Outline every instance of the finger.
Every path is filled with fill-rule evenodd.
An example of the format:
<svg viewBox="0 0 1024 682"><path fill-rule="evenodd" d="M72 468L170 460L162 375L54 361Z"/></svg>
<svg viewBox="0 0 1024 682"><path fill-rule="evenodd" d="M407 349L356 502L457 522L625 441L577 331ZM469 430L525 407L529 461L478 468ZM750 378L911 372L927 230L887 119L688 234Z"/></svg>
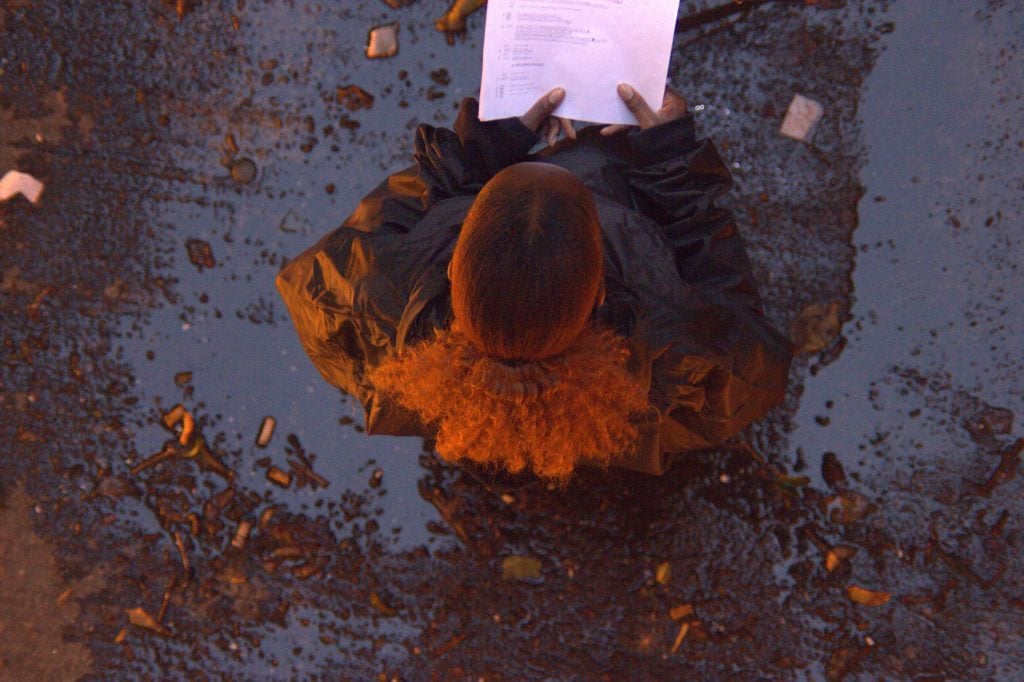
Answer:
<svg viewBox="0 0 1024 682"><path fill-rule="evenodd" d="M688 104L684 97L666 87L662 108L656 113L663 118L665 113L671 118L678 118L687 112Z"/></svg>
<svg viewBox="0 0 1024 682"><path fill-rule="evenodd" d="M618 94L631 112L635 116L640 127L645 128L655 125L658 121L655 113L646 102L642 96L631 86L624 83L620 83L617 88Z"/></svg>
<svg viewBox="0 0 1024 682"><path fill-rule="evenodd" d="M565 88L557 87L547 93L536 101L526 113L521 118L524 124L532 130L536 131L541 123L552 113L563 100L565 96Z"/></svg>
<svg viewBox="0 0 1024 682"><path fill-rule="evenodd" d="M613 124L605 127L601 129L600 134L603 136L610 136L626 130L631 126L619 124Z"/></svg>
<svg viewBox="0 0 1024 682"><path fill-rule="evenodd" d="M576 132L573 123L571 119L556 117L557 125L560 125L561 130L569 139L576 140L577 138Z"/></svg>
<svg viewBox="0 0 1024 682"><path fill-rule="evenodd" d="M546 135L547 142L549 147L553 147L557 140L559 129L558 122L552 118L549 118L546 123L547 130Z"/></svg>

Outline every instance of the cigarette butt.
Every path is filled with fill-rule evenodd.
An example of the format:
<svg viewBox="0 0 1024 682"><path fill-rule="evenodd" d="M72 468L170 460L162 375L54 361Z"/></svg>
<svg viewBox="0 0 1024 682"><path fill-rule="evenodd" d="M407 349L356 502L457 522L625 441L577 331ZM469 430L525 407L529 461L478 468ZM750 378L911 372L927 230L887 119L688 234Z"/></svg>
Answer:
<svg viewBox="0 0 1024 682"><path fill-rule="evenodd" d="M247 539L251 531L252 525L249 521L243 521L239 523L231 545L239 549L244 548Z"/></svg>
<svg viewBox="0 0 1024 682"><path fill-rule="evenodd" d="M670 651L670 655L675 654L681 645L689 630L689 624L685 622L680 626L680 628Z"/></svg>
<svg viewBox="0 0 1024 682"><path fill-rule="evenodd" d="M271 482L285 488L289 487L291 482L291 475L288 473L276 467L270 467L267 471L266 478Z"/></svg>
<svg viewBox="0 0 1024 682"><path fill-rule="evenodd" d="M267 446L271 440L276 424L276 420L271 416L266 416L262 422L257 436L256 445L262 448Z"/></svg>
<svg viewBox="0 0 1024 682"><path fill-rule="evenodd" d="M123 627L118 633L114 639L114 643L119 644L123 643L127 637L128 631L127 627Z"/></svg>
<svg viewBox="0 0 1024 682"><path fill-rule="evenodd" d="M259 524L260 528L265 528L273 517L276 511L274 507L269 507L262 512L259 520Z"/></svg>

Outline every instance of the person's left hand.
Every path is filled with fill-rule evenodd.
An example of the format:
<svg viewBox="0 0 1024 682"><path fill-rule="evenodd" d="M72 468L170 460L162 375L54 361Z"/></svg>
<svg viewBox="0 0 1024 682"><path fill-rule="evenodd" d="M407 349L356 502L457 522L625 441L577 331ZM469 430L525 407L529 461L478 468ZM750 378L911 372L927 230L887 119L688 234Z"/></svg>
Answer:
<svg viewBox="0 0 1024 682"><path fill-rule="evenodd" d="M532 107L518 119L533 132L539 132L547 139L549 146L553 145L560 131L564 132L569 139L576 139L576 134L571 120L557 117L552 114L565 98L565 88L556 87L536 101Z"/></svg>

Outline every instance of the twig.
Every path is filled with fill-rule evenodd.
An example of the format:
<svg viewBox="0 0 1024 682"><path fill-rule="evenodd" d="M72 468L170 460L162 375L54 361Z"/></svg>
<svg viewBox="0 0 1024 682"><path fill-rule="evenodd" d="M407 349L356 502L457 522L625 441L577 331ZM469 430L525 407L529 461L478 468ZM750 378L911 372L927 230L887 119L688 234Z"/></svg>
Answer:
<svg viewBox="0 0 1024 682"><path fill-rule="evenodd" d="M740 12L746 13L756 7L775 0L734 0L681 18L676 22L675 33L680 33L692 30Z"/></svg>
<svg viewBox="0 0 1024 682"><path fill-rule="evenodd" d="M974 484L975 492L980 496L987 498L991 495L996 486L1012 478L1015 474L1021 455L1024 450L1024 438L1017 440L1012 447L1002 453L1000 464L984 484Z"/></svg>
<svg viewBox="0 0 1024 682"><path fill-rule="evenodd" d="M155 621L162 624L168 608L171 594L177 583L177 574L172 574L167 584L159 611Z"/></svg>

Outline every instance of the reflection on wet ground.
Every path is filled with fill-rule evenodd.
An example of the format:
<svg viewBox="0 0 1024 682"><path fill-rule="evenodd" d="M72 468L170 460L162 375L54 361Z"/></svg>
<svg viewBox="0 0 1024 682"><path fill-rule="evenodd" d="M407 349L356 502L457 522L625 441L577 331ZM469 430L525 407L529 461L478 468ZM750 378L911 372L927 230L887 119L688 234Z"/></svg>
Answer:
<svg viewBox="0 0 1024 682"><path fill-rule="evenodd" d="M588 470L563 492L529 479L499 479L442 465L419 440L364 436L359 407L324 384L304 356L272 286L280 265L338 222L385 174L405 166L417 123L448 124L458 100L478 87L482 15L450 46L434 28L438 6L368 1L342 7L312 2L146 2L99 13L89 4L33 1L0 4L0 24L11 39L0 50L0 161L48 183L40 207L18 200L0 205L3 337L1 498L21 500L18 483L35 503L34 532L49 538L80 615L63 637L92 651L93 676L504 678L1014 678L1022 674L1020 425L1021 254L1023 75L1017 51L1024 15L1013 3L769 3L679 32L670 75L733 167L737 183L729 203L741 219L772 318L809 349L795 367L787 403L735 444L685 458L665 478ZM811 146L778 135L778 124L795 92L816 98L826 109ZM367 29L399 20L399 55L369 62L363 55ZM0 677L30 673L0 648ZM267 415L276 421L269 443L256 444ZM692 15L716 3L684 2L680 15Z"/></svg>

